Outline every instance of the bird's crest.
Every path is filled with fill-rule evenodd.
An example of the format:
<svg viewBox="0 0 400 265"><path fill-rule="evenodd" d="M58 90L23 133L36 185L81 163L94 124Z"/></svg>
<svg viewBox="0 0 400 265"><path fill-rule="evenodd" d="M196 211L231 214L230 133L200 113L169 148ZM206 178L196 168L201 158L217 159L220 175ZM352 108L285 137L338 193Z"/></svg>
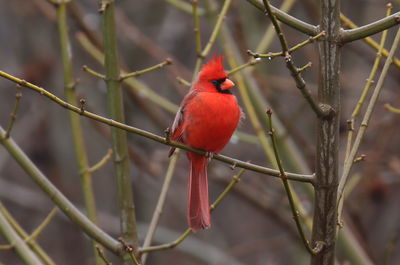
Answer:
<svg viewBox="0 0 400 265"><path fill-rule="evenodd" d="M223 56L214 56L211 60L204 64L199 74L199 79L202 80L212 80L217 79L224 78L228 77L224 69L222 61L223 61Z"/></svg>

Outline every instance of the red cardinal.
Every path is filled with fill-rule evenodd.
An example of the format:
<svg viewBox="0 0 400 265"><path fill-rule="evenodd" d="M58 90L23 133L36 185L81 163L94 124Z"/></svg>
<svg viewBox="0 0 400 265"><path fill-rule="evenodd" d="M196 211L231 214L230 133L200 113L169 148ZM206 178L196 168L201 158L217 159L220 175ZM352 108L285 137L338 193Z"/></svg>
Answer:
<svg viewBox="0 0 400 265"><path fill-rule="evenodd" d="M170 139L181 142L191 147L211 153L219 153L225 146L231 137L239 122L241 114L241 110L238 104L236 98L229 89L235 85L228 77L222 65L222 56L215 57L202 67L196 81L189 92L183 100L177 113L172 127ZM190 173L188 191L188 223L190 228L194 231L210 227L210 217L208 193L207 172L207 167L208 161L207 157L190 152L187 155L190 162ZM169 154L170 157L176 148L171 148Z"/></svg>

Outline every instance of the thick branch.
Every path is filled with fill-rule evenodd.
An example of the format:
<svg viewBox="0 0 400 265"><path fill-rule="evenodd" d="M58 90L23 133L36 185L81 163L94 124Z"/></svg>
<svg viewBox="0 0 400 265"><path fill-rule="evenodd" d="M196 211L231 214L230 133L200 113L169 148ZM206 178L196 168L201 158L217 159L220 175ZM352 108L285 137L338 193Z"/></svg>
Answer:
<svg viewBox="0 0 400 265"><path fill-rule="evenodd" d="M359 27L355 29L343 30L341 33L341 43L345 43L353 41L364 38L369 36L383 31L384 30L394 26L400 23L400 12L397 12L397 13L366 25Z"/></svg>
<svg viewBox="0 0 400 265"><path fill-rule="evenodd" d="M120 243L111 237L93 223L74 206L44 175L33 163L19 147L12 138L6 139L4 138L5 132L1 126L0 129L0 142L8 151L26 172L38 185L54 202L72 221L80 226L85 233L111 251L118 255L123 253L122 247Z"/></svg>
<svg viewBox="0 0 400 265"><path fill-rule="evenodd" d="M115 128L111 128L114 165L117 188L117 195L120 218L120 222L122 237L124 241L133 246L134 253L139 246L138 239L132 186L129 157L127 148L128 144L126 131ZM101 11L102 15L102 28L104 43L104 50L105 58L104 62L106 75L107 95L108 111L111 118L122 123L125 121L124 112L124 108L121 85L119 80L120 76L120 71L119 67L116 36L114 10L116 5L114 1L105 2L100 0ZM131 264L126 259L124 264Z"/></svg>
<svg viewBox="0 0 400 265"><path fill-rule="evenodd" d="M316 174L314 210L312 238L312 244L322 241L326 244L323 251L311 257L311 265L334 265L335 256L337 209L336 203L338 179L339 122L340 98L340 84L339 80L340 68L340 51L338 43L341 28L339 16L340 12L340 0L320 0L321 14L320 22L321 30L326 32L326 37L322 40L318 42L319 54L319 78L318 97L319 103L328 106L334 110L331 117L325 118L319 118L317 126Z"/></svg>
<svg viewBox="0 0 400 265"><path fill-rule="evenodd" d="M79 169L81 179L81 183L88 217L92 222L97 223L95 198L93 189L91 172L87 170L89 164L80 120L80 116L75 113L70 112L69 115L73 142L75 151L76 159ZM62 56L64 83L64 94L67 102L73 105L77 105L77 99L75 91L75 81L73 76L72 53L68 31L67 16L67 2L63 2L57 5L57 21L59 33L61 55ZM96 260L96 264L100 265L101 263L95 248L95 242L92 240L92 245Z"/></svg>
<svg viewBox="0 0 400 265"><path fill-rule="evenodd" d="M267 0L263 0L266 10L266 14L268 14L274 26L277 35L281 44L283 54L285 58L287 68L288 68L296 84L296 87L300 90L304 97L306 99L310 106L318 117L328 116L329 112L324 112L324 109L317 105L311 94L310 90L306 87L306 83L302 77L300 72L294 64L293 60L289 52L288 44L279 24L276 19L275 14L272 9ZM318 34L319 35L322 33Z"/></svg>

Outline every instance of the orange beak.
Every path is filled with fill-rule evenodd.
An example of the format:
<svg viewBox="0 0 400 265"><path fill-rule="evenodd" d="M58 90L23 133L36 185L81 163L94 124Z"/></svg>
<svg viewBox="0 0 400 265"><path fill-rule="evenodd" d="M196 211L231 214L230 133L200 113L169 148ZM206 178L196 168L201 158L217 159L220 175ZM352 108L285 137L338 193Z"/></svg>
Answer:
<svg viewBox="0 0 400 265"><path fill-rule="evenodd" d="M229 79L227 78L221 85L221 89L224 90L230 89L231 87L235 86L234 82L233 82Z"/></svg>

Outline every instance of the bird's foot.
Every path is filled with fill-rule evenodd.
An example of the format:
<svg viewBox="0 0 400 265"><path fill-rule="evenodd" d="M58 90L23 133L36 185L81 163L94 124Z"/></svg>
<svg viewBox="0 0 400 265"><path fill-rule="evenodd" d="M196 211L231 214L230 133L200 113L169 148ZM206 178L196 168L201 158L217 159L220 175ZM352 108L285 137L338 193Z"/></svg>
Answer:
<svg viewBox="0 0 400 265"><path fill-rule="evenodd" d="M214 154L213 152L206 152L205 155L206 159L207 157L209 161L210 160L213 158Z"/></svg>

